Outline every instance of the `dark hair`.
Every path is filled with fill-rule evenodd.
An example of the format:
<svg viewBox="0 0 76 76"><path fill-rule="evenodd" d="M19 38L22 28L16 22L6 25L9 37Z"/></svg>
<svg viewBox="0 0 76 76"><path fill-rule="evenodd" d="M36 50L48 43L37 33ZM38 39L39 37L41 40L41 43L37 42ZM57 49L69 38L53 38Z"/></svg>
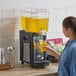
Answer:
<svg viewBox="0 0 76 76"><path fill-rule="evenodd" d="M66 17L63 21L63 28L64 26L67 30L67 28L71 28L74 34L76 35L76 17L70 16L68 17Z"/></svg>

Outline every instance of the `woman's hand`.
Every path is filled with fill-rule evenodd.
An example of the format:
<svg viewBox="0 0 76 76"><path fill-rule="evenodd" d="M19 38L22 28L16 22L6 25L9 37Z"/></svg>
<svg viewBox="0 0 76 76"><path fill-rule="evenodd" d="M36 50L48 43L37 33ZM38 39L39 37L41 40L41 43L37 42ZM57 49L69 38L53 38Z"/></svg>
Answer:
<svg viewBox="0 0 76 76"><path fill-rule="evenodd" d="M56 51L56 50L49 46L45 46L46 49L51 52L51 54L57 58L58 60L60 56L60 53Z"/></svg>
<svg viewBox="0 0 76 76"><path fill-rule="evenodd" d="M46 48L46 49L50 51L57 51L51 47L49 45L44 47Z"/></svg>

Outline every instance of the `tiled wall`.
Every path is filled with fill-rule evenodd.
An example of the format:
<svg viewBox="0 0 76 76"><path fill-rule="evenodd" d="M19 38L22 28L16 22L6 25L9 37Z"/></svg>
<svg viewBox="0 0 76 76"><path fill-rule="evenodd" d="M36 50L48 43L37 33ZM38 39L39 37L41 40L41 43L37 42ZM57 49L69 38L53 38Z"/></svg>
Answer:
<svg viewBox="0 0 76 76"><path fill-rule="evenodd" d="M20 15L18 14L19 13L21 12L19 10L18 13L13 9L8 9L4 10L0 10L0 47L6 48L5 49L6 51L8 46L12 46L15 47L15 57L16 55L15 59L18 60L19 56L18 58L19 54L18 56L19 52L19 36L20 22Z"/></svg>

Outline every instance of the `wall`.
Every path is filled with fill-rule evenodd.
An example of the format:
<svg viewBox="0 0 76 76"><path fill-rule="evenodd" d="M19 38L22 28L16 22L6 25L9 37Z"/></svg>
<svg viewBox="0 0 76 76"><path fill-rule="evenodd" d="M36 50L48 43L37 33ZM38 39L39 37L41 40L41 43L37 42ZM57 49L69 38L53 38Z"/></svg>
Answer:
<svg viewBox="0 0 76 76"><path fill-rule="evenodd" d="M8 46L14 46L15 48L15 57L16 61L19 61L19 52L20 54L19 49L19 30L21 29L20 16L24 14L22 11L26 10L28 7L28 9L30 8L43 9L47 9L49 13L49 31L47 33L47 39L54 38L63 38L65 42L66 40L67 42L67 37L66 39L62 32L62 20L67 16L76 16L76 9L75 11L76 7L75 9L76 5L76 1L75 0L71 1L73 0L0 0L0 47L2 47L6 49Z"/></svg>

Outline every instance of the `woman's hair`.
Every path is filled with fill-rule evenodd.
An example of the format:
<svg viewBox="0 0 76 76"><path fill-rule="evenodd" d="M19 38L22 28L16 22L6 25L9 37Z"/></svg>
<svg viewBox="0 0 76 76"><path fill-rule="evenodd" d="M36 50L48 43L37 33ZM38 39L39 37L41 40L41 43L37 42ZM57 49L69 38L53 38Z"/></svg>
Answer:
<svg viewBox="0 0 76 76"><path fill-rule="evenodd" d="M67 29L67 28L71 28L73 32L74 35L76 35L76 17L70 16L68 17L66 17L63 21L63 27Z"/></svg>

